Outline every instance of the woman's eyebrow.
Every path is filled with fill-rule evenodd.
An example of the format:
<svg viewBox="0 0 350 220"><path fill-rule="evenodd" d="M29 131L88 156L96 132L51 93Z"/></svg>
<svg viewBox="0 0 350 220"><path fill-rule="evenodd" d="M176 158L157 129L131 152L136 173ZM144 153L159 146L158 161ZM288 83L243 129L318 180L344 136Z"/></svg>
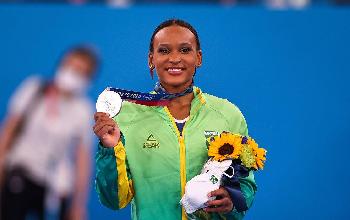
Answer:
<svg viewBox="0 0 350 220"><path fill-rule="evenodd" d="M184 42L182 43L178 44L181 46L192 46L190 42Z"/></svg>
<svg viewBox="0 0 350 220"><path fill-rule="evenodd" d="M193 45L189 42L183 42L179 44L180 48L182 46L191 46ZM157 46L160 47L171 47L171 44L167 43L161 43Z"/></svg>
<svg viewBox="0 0 350 220"><path fill-rule="evenodd" d="M162 43L157 46L159 47L170 47L171 45L167 43Z"/></svg>

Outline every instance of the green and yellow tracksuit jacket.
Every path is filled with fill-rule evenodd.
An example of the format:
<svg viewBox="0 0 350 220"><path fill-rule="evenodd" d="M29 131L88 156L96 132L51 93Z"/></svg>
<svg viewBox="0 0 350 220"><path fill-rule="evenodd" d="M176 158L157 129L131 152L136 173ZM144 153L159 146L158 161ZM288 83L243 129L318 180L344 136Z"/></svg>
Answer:
<svg viewBox="0 0 350 220"><path fill-rule="evenodd" d="M172 116L167 107L155 106L153 107L124 102L122 110L114 119L118 124L123 134L122 139L114 148L106 148L100 145L96 157L97 168L96 179L96 189L101 203L110 208L115 210L123 208L132 202L132 220L153 220L157 219L174 220L187 219L184 211L179 202L184 192L186 182L200 173L202 167L208 158L205 131L212 131L219 132L226 131L243 135L248 135L246 122L240 110L228 101L201 92L199 88L194 87L195 96L191 104L190 117L186 123L182 133L179 132ZM248 177L240 178L241 189L247 204L250 208L257 189L253 174L251 171ZM211 219L243 219L245 212L238 213L234 208L233 211L224 215L215 213L211 215Z"/></svg>

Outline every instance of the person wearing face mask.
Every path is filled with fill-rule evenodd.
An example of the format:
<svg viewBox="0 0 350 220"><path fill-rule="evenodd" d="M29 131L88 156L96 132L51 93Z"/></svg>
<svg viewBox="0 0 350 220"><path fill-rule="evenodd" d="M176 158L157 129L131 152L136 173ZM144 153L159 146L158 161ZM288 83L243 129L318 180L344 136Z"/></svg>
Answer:
<svg viewBox="0 0 350 220"><path fill-rule="evenodd" d="M53 191L62 198L62 205L59 219L85 219L85 210L90 172L90 162L92 137L90 128L91 124L92 104L85 94L90 82L98 67L98 57L92 48L85 46L77 46L66 52L63 56L52 80L46 81L37 76L30 77L22 83L10 100L7 116L3 123L0 135L0 186L1 192L0 220L22 220L32 217L36 219L45 219L45 200L49 192Z"/></svg>
<svg viewBox="0 0 350 220"><path fill-rule="evenodd" d="M225 131L246 136L248 135L247 124L242 114L238 108L227 100L204 93L198 87L194 86L194 76L201 77L196 71L202 64L202 53L197 32L189 23L178 19L172 19L163 22L155 29L150 41L148 62L152 77L155 69L159 81L151 94L163 95L170 97L165 106L146 106L124 101L119 114L112 118L106 112L98 112L94 114L95 122L93 129L100 141L96 158L96 190L102 204L114 210L121 209L132 203L132 219L137 220L161 219L172 220L184 220L190 218L180 204L180 200L184 194L186 183L201 172L202 166L208 158L208 152L206 142L206 134ZM247 209L251 207L257 188L252 170L247 175L239 179L240 190L246 207L240 209L239 203L243 202L230 192L229 185L210 192L203 211L207 214L207 218L192 216L196 219L231 219L238 220L244 217ZM198 203L188 205L198 208Z"/></svg>

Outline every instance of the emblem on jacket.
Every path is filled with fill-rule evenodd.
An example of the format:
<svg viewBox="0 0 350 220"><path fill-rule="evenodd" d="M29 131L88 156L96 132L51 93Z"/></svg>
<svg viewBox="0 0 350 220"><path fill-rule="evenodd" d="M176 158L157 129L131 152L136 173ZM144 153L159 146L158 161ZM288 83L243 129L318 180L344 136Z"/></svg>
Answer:
<svg viewBox="0 0 350 220"><path fill-rule="evenodd" d="M206 140L206 145L208 148L209 144L209 138L219 135L219 132L215 131L204 131L204 135Z"/></svg>
<svg viewBox="0 0 350 220"><path fill-rule="evenodd" d="M150 134L145 142L144 141L143 148L159 148L160 145L156 138L152 135L154 134Z"/></svg>
<svg viewBox="0 0 350 220"><path fill-rule="evenodd" d="M206 138L209 138L210 137L219 135L219 132L215 131L204 131L204 134Z"/></svg>

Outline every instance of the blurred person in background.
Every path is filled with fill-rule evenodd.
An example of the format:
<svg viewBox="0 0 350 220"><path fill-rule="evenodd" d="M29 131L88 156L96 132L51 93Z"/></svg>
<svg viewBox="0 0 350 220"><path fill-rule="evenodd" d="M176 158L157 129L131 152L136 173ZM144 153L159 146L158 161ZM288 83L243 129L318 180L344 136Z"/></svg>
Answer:
<svg viewBox="0 0 350 220"><path fill-rule="evenodd" d="M265 0L265 4L269 7L273 9L304 9L306 8L311 4L311 0Z"/></svg>
<svg viewBox="0 0 350 220"><path fill-rule="evenodd" d="M53 80L47 81L35 76L31 76L22 83L10 100L8 112L0 133L0 166L1 220L23 220L30 216L36 219L44 219L45 214L45 200L50 192L54 192L61 198L60 219L85 219L87 196L89 188L89 182L91 167L91 155L92 135L91 130L93 108L85 93L98 67L98 57L92 48L84 46L77 46L65 53L60 62Z"/></svg>

